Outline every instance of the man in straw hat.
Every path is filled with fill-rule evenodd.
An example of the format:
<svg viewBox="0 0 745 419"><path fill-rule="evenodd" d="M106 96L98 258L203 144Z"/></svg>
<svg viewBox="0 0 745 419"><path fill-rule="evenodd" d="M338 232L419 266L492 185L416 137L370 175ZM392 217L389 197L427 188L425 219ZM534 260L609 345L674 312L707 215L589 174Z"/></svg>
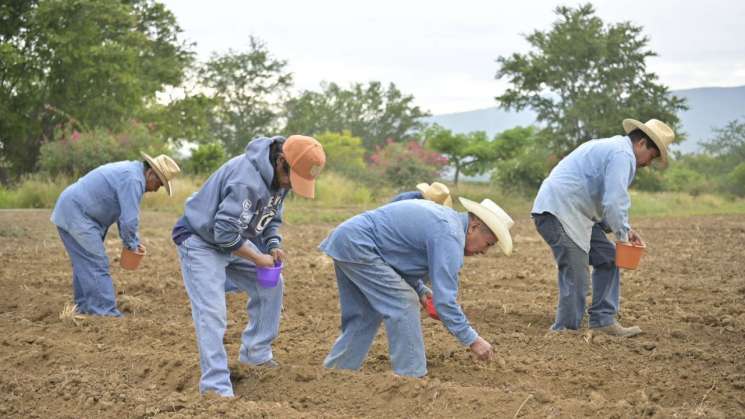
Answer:
<svg viewBox="0 0 745 419"><path fill-rule="evenodd" d="M425 296L414 291L413 284L426 275L431 279L435 308L445 327L480 360L489 360L493 355L491 345L472 328L457 301L459 272L463 263L463 257L481 254L496 243L506 255L512 252L512 242L509 230L513 223L511 218L495 203L487 199L480 203L461 198L461 202L468 212L461 213L426 200L406 200L392 203L356 216L341 224L320 244L320 249L333 258L339 294L341 314L341 333L324 362L325 367L356 370L360 368L382 321L386 327L391 362L394 372L399 375L421 377L427 374L425 351L420 321L419 304L425 305Z"/></svg>
<svg viewBox="0 0 745 419"><path fill-rule="evenodd" d="M623 327L615 319L620 303L620 273L615 264L615 247L605 236L605 232L613 232L618 240L643 245L643 239L629 226L628 213L630 205L628 190L638 168L647 166L655 159L659 159L663 167L667 165L668 146L673 142L674 134L669 126L654 118L644 123L626 118L622 124L627 135L589 141L581 145L562 160L542 183L531 212L538 231L551 248L558 267L559 300L552 331L579 330L584 316L586 290L588 278L588 262L592 267L592 302L589 308L589 327L594 331L616 336L630 337L641 333L639 326Z"/></svg>
<svg viewBox="0 0 745 419"><path fill-rule="evenodd" d="M288 137L257 138L248 143L244 154L234 157L212 174L202 187L186 201L184 215L173 228L173 240L177 244L184 283L190 299L198 346L201 372L199 387L201 393L213 392L226 397L234 395L229 373L227 356L223 341L227 323L225 289L227 280L250 295L247 308L249 321L242 335L239 356L240 363L254 366L277 367L278 363L273 359L272 343L278 335L283 294L283 278L275 288L262 288L257 284L256 267L271 267L285 260L280 232L284 199L290 190L303 197L314 198L316 177L320 174L326 159L323 147L312 137L295 135Z"/></svg>
<svg viewBox="0 0 745 419"><path fill-rule="evenodd" d="M122 316L116 305L115 292L109 270L109 262L105 251L104 240L109 227L116 222L124 246L130 250L144 252L144 248L139 238L139 208L144 192L157 192L164 185L170 197L173 192L172 180L180 173L180 169L174 160L164 154L153 158L143 152L144 161L125 161L106 164L91 171L63 191L57 201L50 220L55 224L72 263L74 299L78 313L111 316Z"/></svg>
<svg viewBox="0 0 745 419"><path fill-rule="evenodd" d="M450 195L450 192L447 186L439 182L433 182L431 185L426 183L420 183L416 185L417 191L411 191L403 192L395 196L390 202L395 202L410 199L424 199L452 208L452 199Z"/></svg>

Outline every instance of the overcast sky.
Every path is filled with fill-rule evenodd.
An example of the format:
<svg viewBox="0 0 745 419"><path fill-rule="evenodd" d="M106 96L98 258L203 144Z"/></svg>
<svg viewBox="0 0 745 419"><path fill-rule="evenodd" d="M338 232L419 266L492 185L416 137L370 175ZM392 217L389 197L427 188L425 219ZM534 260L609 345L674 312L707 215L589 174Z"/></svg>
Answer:
<svg viewBox="0 0 745 419"><path fill-rule="evenodd" d="M321 81L331 81L343 84L372 81L393 82L405 93L415 95L417 105L435 114L465 111L495 106L494 97L505 89L506 82L495 80L496 57L529 50L523 35L536 29L545 30L557 19L553 11L557 4L578 5L577 1L520 0L516 1L434 0L316 1L161 0L174 12L187 40L194 42L200 59L207 59L212 52L246 51L250 34L261 38L275 57L288 61L288 69L295 75L295 88L317 90ZM599 16L606 22L630 21L641 26L651 41L649 47L660 55L648 62L650 70L658 74L662 83L674 89L700 87L745 85L745 0L633 0L593 1Z"/></svg>

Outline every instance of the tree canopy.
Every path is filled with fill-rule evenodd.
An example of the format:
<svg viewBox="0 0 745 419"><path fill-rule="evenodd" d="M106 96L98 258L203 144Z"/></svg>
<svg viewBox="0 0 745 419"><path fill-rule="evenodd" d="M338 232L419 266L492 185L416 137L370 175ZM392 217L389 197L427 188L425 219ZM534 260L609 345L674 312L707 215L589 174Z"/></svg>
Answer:
<svg viewBox="0 0 745 419"><path fill-rule="evenodd" d="M647 47L649 40L642 33L642 28L628 22L606 24L597 16L591 3L574 8L561 6L554 9L559 18L548 31L535 31L525 37L533 49L525 54L514 53L510 56L498 58L499 68L496 75L497 79L507 78L511 86L496 99L503 108L518 110L530 108L536 112L538 121L543 125L550 139L549 146L558 153L564 154L587 140L620 134L622 119L629 118L645 121L651 118L657 118L675 127L678 122L677 112L686 109L684 100L670 94L668 87L658 82L657 76L646 69L646 59L657 55Z"/></svg>
<svg viewBox="0 0 745 419"><path fill-rule="evenodd" d="M392 83L386 88L379 82L370 82L366 85L355 83L346 89L334 83L323 83L320 92L304 91L297 97L290 99L286 104L286 113L287 123L284 131L289 134L300 134L313 135L323 132L342 132L347 129L354 136L362 138L364 147L370 152L377 146L384 146L388 140L402 141L413 135L425 125L421 118L430 115L414 105L414 96L404 94Z"/></svg>
<svg viewBox="0 0 745 419"><path fill-rule="evenodd" d="M151 0L75 0L63 1L39 0L35 1L14 1L0 6L2 21L0 33L0 148L3 153L0 169L7 174L21 174L35 169L41 145L51 138L57 124L74 121L81 126L115 128L139 113L163 86L180 84L184 70L193 57L188 45L178 39L180 29L172 13L161 4Z"/></svg>
<svg viewBox="0 0 745 419"><path fill-rule="evenodd" d="M274 58L264 42L251 36L249 50L245 52L230 51L225 54L214 54L211 59L199 69L199 80L201 85L212 91L212 96L216 104L213 114L211 126L216 136L224 145L227 151L231 154L242 152L246 144L258 135L270 136L277 127L282 105L288 96L293 78L291 73L286 70L286 61Z"/></svg>

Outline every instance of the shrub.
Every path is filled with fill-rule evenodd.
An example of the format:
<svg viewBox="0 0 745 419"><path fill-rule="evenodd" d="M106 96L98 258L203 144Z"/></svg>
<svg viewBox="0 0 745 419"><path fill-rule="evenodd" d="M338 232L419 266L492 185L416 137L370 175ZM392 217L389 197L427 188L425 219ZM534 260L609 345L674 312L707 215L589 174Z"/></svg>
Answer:
<svg viewBox="0 0 745 419"><path fill-rule="evenodd" d="M447 163L447 158L434 151L424 149L416 140L405 143L398 143L390 140L386 146L378 149L370 158L372 171L379 175L381 179L387 183L396 187L410 187L420 182L429 182L433 179L439 178L444 167Z"/></svg>
<svg viewBox="0 0 745 419"><path fill-rule="evenodd" d="M739 197L745 197L745 162L737 165L731 173L726 177L726 181L725 186L728 192L732 193Z"/></svg>
<svg viewBox="0 0 745 419"><path fill-rule="evenodd" d="M664 176L660 171L652 169L646 170L637 170L632 186L633 188L641 191L656 192L663 191L665 187Z"/></svg>
<svg viewBox="0 0 745 419"><path fill-rule="evenodd" d="M41 147L39 163L42 171L53 176L60 174L78 177L101 165L112 162L126 160L141 160L140 151L155 155L168 152L168 147L165 141L158 135L152 132L144 125L133 121L123 131L116 133L100 128L84 132L65 130L58 130L55 134L56 140L45 144Z"/></svg>
<svg viewBox="0 0 745 419"><path fill-rule="evenodd" d="M707 180L706 176L697 171L682 165L673 165L664 172L663 181L664 190L679 192L685 192L695 196L714 190L714 186L711 182Z"/></svg>
<svg viewBox="0 0 745 419"><path fill-rule="evenodd" d="M207 144L200 144L197 148L193 150L190 158L187 163L188 170L193 174L210 174L218 169L227 159L226 153L224 147L219 143L211 143Z"/></svg>
<svg viewBox="0 0 745 419"><path fill-rule="evenodd" d="M326 132L316 136L316 139L323 145L326 156L326 170L329 170L349 175L354 177L366 169L366 165L364 160L365 150L362 144L362 138L353 136L349 131L346 130L341 133Z"/></svg>
<svg viewBox="0 0 745 419"><path fill-rule="evenodd" d="M535 194L544 179L547 177L552 166L556 164L556 157L545 148L533 143L515 151L514 157L497 162L496 169L492 176L492 181L497 184L506 191L517 193L524 196Z"/></svg>

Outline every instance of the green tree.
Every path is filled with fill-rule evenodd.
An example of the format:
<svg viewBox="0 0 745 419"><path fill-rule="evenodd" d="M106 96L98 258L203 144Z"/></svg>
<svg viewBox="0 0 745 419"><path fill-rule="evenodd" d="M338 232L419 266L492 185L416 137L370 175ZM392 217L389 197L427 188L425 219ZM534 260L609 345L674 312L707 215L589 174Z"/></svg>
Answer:
<svg viewBox="0 0 745 419"><path fill-rule="evenodd" d="M201 174L210 174L215 171L227 160L227 156L221 143L214 143L200 144L197 148L193 150L188 163L192 173Z"/></svg>
<svg viewBox="0 0 745 419"><path fill-rule="evenodd" d="M485 132L479 131L463 134L457 134L436 124L424 130L424 136L427 146L447 157L448 163L454 170L454 184L458 184L461 173L472 176L482 174L493 168L497 156L494 144L489 141Z"/></svg>
<svg viewBox="0 0 745 419"><path fill-rule="evenodd" d="M725 192L733 193L739 196L745 196L745 163L745 123L738 120L732 120L723 127L715 130L715 137L702 144L707 155L713 157L709 162L708 167L703 170L716 171L719 175L721 180L722 188Z"/></svg>
<svg viewBox="0 0 745 419"><path fill-rule="evenodd" d="M497 79L507 78L512 86L496 99L502 108L520 110L531 107L537 114L537 118L545 127L551 149L563 155L583 142L593 138L603 138L619 134L622 120L631 117L644 121L650 118L660 119L674 127L678 122L677 112L687 108L683 99L670 94L668 88L658 82L657 75L646 70L646 59L657 55L646 47L650 39L642 35L642 28L627 22L605 25L590 3L573 8L561 6L554 9L559 18L548 31L535 31L526 37L533 51L498 58L499 68L496 75Z"/></svg>
<svg viewBox="0 0 745 419"><path fill-rule="evenodd" d="M316 138L323 146L326 156L326 168L329 170L337 171L347 175L353 176L366 170L366 166L364 158L365 150L362 146L362 142L361 138L353 136L348 130L341 133L326 132L317 135Z"/></svg>
<svg viewBox="0 0 745 419"><path fill-rule="evenodd" d="M292 85L292 74L286 71L286 61L274 59L264 42L251 36L249 50L245 52L230 51L225 54L214 54L210 60L199 69L200 84L212 90L216 101L212 128L216 136L223 144L230 155L240 153L249 141L259 135L270 135L277 127L281 106L287 98L289 89Z"/></svg>
<svg viewBox="0 0 745 419"><path fill-rule="evenodd" d="M175 145L181 145L184 141L201 144L211 144L217 140L212 124L215 117L216 99L201 93L197 93L173 100L166 104L152 103L141 115L142 120L157 129L163 136Z"/></svg>
<svg viewBox="0 0 745 419"><path fill-rule="evenodd" d="M733 170L727 177L727 183L728 191L740 197L745 197L745 161L736 166Z"/></svg>
<svg viewBox="0 0 745 419"><path fill-rule="evenodd" d="M531 195L535 193L543 180L558 161L558 156L547 147L548 139L544 137L544 133L532 127L516 127L496 134L494 140L494 147L497 158L496 168L492 176L492 181L500 185L503 189L527 195Z"/></svg>
<svg viewBox="0 0 745 419"><path fill-rule="evenodd" d="M313 135L323 132L341 132L347 129L354 136L362 138L364 147L371 153L377 146L384 146L388 139L403 140L417 133L424 125L422 118L429 115L413 104L414 100L413 96L404 94L392 83L385 89L380 82L373 81L366 84L354 83L347 90L334 83L321 83L322 92L305 91L299 96L290 99L285 105L287 121L283 132Z"/></svg>
<svg viewBox="0 0 745 419"><path fill-rule="evenodd" d="M745 161L745 123L738 120L733 120L728 123L722 128L715 129L715 136L702 144L705 151L715 156L725 159L728 164L733 166L739 163Z"/></svg>
<svg viewBox="0 0 745 419"><path fill-rule="evenodd" d="M164 85L179 85L184 68L191 63L192 55L187 45L177 39L180 30L172 13L161 4L151 0L70 0L66 1L40 0L35 1L14 1L0 6L2 21L0 33L0 147L3 156L0 167L15 175L34 170L42 144L53 137L54 130L62 122L78 121L80 125L118 129L140 112Z"/></svg>

